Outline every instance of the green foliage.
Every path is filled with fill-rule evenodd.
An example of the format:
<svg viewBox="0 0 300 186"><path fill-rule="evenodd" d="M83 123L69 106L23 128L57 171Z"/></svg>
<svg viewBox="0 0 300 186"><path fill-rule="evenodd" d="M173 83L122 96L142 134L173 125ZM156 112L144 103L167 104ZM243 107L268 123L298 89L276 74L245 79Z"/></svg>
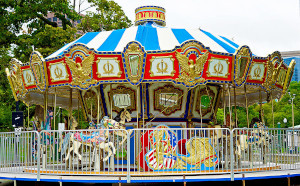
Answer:
<svg viewBox="0 0 300 186"><path fill-rule="evenodd" d="M292 108L290 96L287 92L279 101L273 100L274 116L274 127L276 128L279 121L282 127L292 127ZM300 82L291 82L289 89L291 95L296 94L294 101L293 100L294 106L294 120L295 126L300 124L300 96L298 92L300 92ZM262 105L264 118L265 123L268 127L273 128L272 101L269 102ZM246 109L241 107L237 107L238 123L238 127L247 127L247 118ZM253 117L259 118L260 109L260 105L255 104L248 107L249 119L250 123ZM224 113L224 109L219 108L216 116L218 124L223 124ZM235 118L235 114L234 107L232 107L232 120L236 119ZM285 117L288 121L286 125L282 122ZM229 112L228 107L226 110L226 114L230 113Z"/></svg>
<svg viewBox="0 0 300 186"><path fill-rule="evenodd" d="M73 9L70 0L0 0L0 57L0 131L12 130L11 125L11 111L15 110L16 103L14 99L6 76L5 69L9 67L9 62L12 58L16 58L24 63L28 62L33 49L38 51L45 57L49 55L78 37L78 31L72 23L83 18ZM90 13L84 17L84 20L93 20L87 22L92 24L85 24L84 31L88 30L92 31L107 30L125 28L131 25L130 21L126 16L120 6L116 3L112 1L98 0L89 0L89 3L96 8L97 13ZM49 12L55 13L53 15L62 21L62 27L58 27L57 23L49 20L46 17ZM26 127L28 124L27 115L28 109L25 104L20 103L20 110L24 111ZM31 121L36 106L30 106L30 119ZM88 122L80 122L79 126L88 127ZM98 29L94 24L102 25ZM30 122L28 126L33 126ZM68 115L66 112L64 116ZM100 18L99 20L94 20Z"/></svg>
<svg viewBox="0 0 300 186"><path fill-rule="evenodd" d="M88 0L90 1L88 2L92 4L92 6L96 7L96 12L88 12L86 16L85 15L78 26L78 29L83 31L84 32L93 32L91 31L97 32L105 30L107 31L109 30L127 28L131 26L131 22L125 14L122 9L118 4L113 1L107 0Z"/></svg>

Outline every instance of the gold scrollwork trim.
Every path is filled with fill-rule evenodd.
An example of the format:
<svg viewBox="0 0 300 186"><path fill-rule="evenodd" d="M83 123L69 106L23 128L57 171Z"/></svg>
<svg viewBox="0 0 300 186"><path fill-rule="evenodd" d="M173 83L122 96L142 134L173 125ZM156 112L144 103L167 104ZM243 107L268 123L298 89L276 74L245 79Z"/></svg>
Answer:
<svg viewBox="0 0 300 186"><path fill-rule="evenodd" d="M154 99L155 101L154 106L154 110L162 112L165 116L168 116L177 111L181 109L182 107L182 100L183 90L179 88L174 87L174 86L170 84L162 87L158 87L158 88L154 90ZM169 107L166 109L165 109L166 107L160 104L160 94L162 93L176 93L178 96L177 104L173 104L175 105Z"/></svg>
<svg viewBox="0 0 300 186"><path fill-rule="evenodd" d="M175 72L174 66L174 62L175 60L172 55L168 55L170 56L153 56L151 60L150 58L150 64L151 62L150 68L150 77L159 76L169 76L173 77L176 71ZM153 71L151 69L152 69L153 61L158 58L159 58L170 58L173 63L173 69L170 74L163 74L155 75ZM168 67L167 63L163 61L163 59L162 60L161 62L157 64L157 67L158 73L166 72ZM159 65L160 64L162 63L166 65L165 66L164 68L160 68Z"/></svg>
<svg viewBox="0 0 300 186"><path fill-rule="evenodd" d="M283 86L285 79L287 71L282 67L280 67L278 78L277 83L278 85Z"/></svg>
<svg viewBox="0 0 300 186"><path fill-rule="evenodd" d="M110 99L111 97L112 99L115 94L129 94L130 96L131 105L126 108L132 111L136 111L136 103L135 99L136 95L136 91L133 89L132 88L120 85L120 86L117 87L112 89L113 90L110 90L108 94L109 94L109 99ZM112 107L113 111L114 111L119 113L124 108L120 108L118 107L114 105L116 104L111 104L114 106ZM113 95L110 96L110 94L111 94Z"/></svg>
<svg viewBox="0 0 300 186"><path fill-rule="evenodd" d="M130 43L126 51L125 52L124 57L125 55L125 62L128 75L128 78L131 82L136 83L141 79L142 75L142 71L144 59L144 54L142 48L136 43ZM131 67L129 63L129 56L131 55L135 55L139 56L138 67L137 75L132 75L131 72Z"/></svg>
<svg viewBox="0 0 300 186"><path fill-rule="evenodd" d="M96 73L98 78L102 78L103 76L102 74L101 76L100 70L98 65L100 62L100 60L113 60L119 65L119 72L115 75L113 74L112 73L114 69L114 66L108 61L107 62L107 63L103 65L104 74L105 74L109 74L105 76L106 77L121 77L122 73L120 66L120 60L119 62L118 57L98 57L96 62L97 66L97 71ZM112 74L112 75L108 75L110 74Z"/></svg>
<svg viewBox="0 0 300 186"><path fill-rule="evenodd" d="M69 80L69 75L66 70L66 64L62 62L58 63L53 63L49 64L50 74L51 74L50 78L52 82L65 81ZM60 79L57 78L59 78L63 77L62 74L62 69L57 66L60 64L62 64L64 66L66 75L64 78ZM56 66L56 68L54 70L54 74L57 79L56 79L52 77L51 69L55 64Z"/></svg>
<svg viewBox="0 0 300 186"><path fill-rule="evenodd" d="M227 57L226 59L222 58L211 58L209 61L207 72L207 77L216 77L227 78L229 74L229 60ZM217 74L217 75L211 75L210 72L210 64L214 59L221 60L225 61L223 60L225 60L228 66L228 68L227 73L226 73L222 76L218 76L218 74L221 74L220 72L222 72L224 67L219 61L215 66L214 64L214 70ZM219 66L216 66L217 65Z"/></svg>

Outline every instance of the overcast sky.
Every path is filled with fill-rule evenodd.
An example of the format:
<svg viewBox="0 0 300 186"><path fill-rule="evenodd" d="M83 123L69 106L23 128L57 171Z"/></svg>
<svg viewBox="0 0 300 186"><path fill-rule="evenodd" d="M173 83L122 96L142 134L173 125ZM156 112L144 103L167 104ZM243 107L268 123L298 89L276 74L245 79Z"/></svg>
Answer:
<svg viewBox="0 0 300 186"><path fill-rule="evenodd" d="M232 39L239 45L248 45L253 53L262 57L266 56L274 51L285 51L300 50L300 21L299 0L115 0L123 9L126 15L134 22L135 16L134 10L139 6L150 5L163 6L166 10L166 26L172 28L200 28L206 31Z"/></svg>

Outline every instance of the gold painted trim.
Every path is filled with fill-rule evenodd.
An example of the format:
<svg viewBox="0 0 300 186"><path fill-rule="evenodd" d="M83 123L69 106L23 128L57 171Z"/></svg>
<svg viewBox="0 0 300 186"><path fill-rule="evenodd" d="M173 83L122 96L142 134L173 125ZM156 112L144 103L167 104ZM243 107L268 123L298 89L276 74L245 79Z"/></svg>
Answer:
<svg viewBox="0 0 300 186"><path fill-rule="evenodd" d="M251 61L250 53L250 49L246 47L242 47L236 50L235 58L233 64L233 71L235 71L235 73L233 73L234 81L235 79L236 84L240 84L241 85L243 81L247 79L247 77L246 76L250 61ZM240 76L240 71L238 71L238 68L239 62L242 58L246 58L247 60L245 67L244 73L243 74L241 78Z"/></svg>
<svg viewBox="0 0 300 186"><path fill-rule="evenodd" d="M175 72L175 67L174 62L175 60L172 55L168 55L170 56L153 56L150 60L150 68L149 74L150 72L150 77L161 76L169 76L173 77L176 71ZM155 75L153 71L151 69L152 69L153 61L158 58L170 58L173 63L173 69L170 74ZM157 70L163 70L161 71L167 70L168 66L169 65L165 62L164 62L166 65L166 67L162 69L158 69L158 64L157 66Z"/></svg>
<svg viewBox="0 0 300 186"><path fill-rule="evenodd" d="M283 67L280 67L279 70L277 79L276 84L282 86L283 86L284 82L285 82L285 78L287 73L287 69L286 71Z"/></svg>
<svg viewBox="0 0 300 186"><path fill-rule="evenodd" d="M102 76L100 72L98 64L100 63L100 60L115 60L115 61L119 66L119 73L118 71L117 75L114 75L104 76L105 78L108 77L119 77L117 78L121 77L122 73L120 65L120 60L119 62L118 57L98 57L96 61L97 67L97 71L96 73L98 78L102 78ZM103 65L103 70L110 74L110 71L113 71L114 69L113 64L112 66L113 68L112 69L113 70L108 70L108 72L105 68L105 66L106 64Z"/></svg>
<svg viewBox="0 0 300 186"><path fill-rule="evenodd" d="M224 59L225 58L213 58L213 57L209 60L207 61L209 61L207 71L207 77L216 77L227 78L230 73L229 72L229 64L230 66L229 60L228 58ZM214 60L213 59L221 60L225 60L228 66L228 69L227 74L226 72L224 76L220 76L210 75L210 70L209 72L210 67L210 63ZM221 63L222 67L222 71L223 71L223 67L224 68L222 64ZM213 67L215 68L215 66ZM215 70L217 69L213 69Z"/></svg>
<svg viewBox="0 0 300 186"><path fill-rule="evenodd" d="M49 66L50 76L51 82L65 81L69 80L69 75L67 71L66 64L63 62L59 62L57 63L50 63ZM65 67L65 71L66 75L65 78L57 80L55 80L52 76L51 71L51 67L54 65L58 65L61 64ZM57 79L58 77L56 76L60 76L62 75L62 69L60 68L56 67L54 70L54 72ZM61 69L61 72L58 74L56 74L55 70L58 68L60 71Z"/></svg>
<svg viewBox="0 0 300 186"><path fill-rule="evenodd" d="M292 76L290 80L289 77L293 74L291 74L294 69L294 68L296 64L295 60L293 59L290 63L290 64L287 71L285 80L283 88L283 94L285 93L288 87L287 87L289 84L292 78Z"/></svg>
<svg viewBox="0 0 300 186"><path fill-rule="evenodd" d="M142 78L142 74L144 58L144 53L142 49L137 43L130 43L124 54L125 60L125 62L128 78L132 83L136 83ZM135 55L139 56L138 66L138 70L137 75L132 75L131 72L131 67L129 63L129 56L132 56L130 55Z"/></svg>
<svg viewBox="0 0 300 186"><path fill-rule="evenodd" d="M13 85L11 78L11 75L8 68L5 69L7 76L8 80L13 94L15 101L18 101L18 99L14 88Z"/></svg>

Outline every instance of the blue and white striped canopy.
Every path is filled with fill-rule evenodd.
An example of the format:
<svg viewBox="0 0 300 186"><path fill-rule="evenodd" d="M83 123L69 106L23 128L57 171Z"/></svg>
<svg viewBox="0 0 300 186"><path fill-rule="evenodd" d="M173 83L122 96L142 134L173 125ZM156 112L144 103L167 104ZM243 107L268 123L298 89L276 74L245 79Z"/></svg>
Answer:
<svg viewBox="0 0 300 186"><path fill-rule="evenodd" d="M85 44L87 47L95 49L97 51L103 51L122 52L125 46L131 41L137 41L141 43L144 47L146 51L165 50L171 50L188 40L195 40L199 41L207 47L216 52L230 53L234 53L239 46L237 44L223 36L214 35L209 32L199 29L176 29L172 28L162 27L150 22L143 25L135 26L126 29L122 29L110 31L96 32L90 32L85 34L76 40L66 45L46 58L48 59L62 55L71 45L78 43Z"/></svg>

